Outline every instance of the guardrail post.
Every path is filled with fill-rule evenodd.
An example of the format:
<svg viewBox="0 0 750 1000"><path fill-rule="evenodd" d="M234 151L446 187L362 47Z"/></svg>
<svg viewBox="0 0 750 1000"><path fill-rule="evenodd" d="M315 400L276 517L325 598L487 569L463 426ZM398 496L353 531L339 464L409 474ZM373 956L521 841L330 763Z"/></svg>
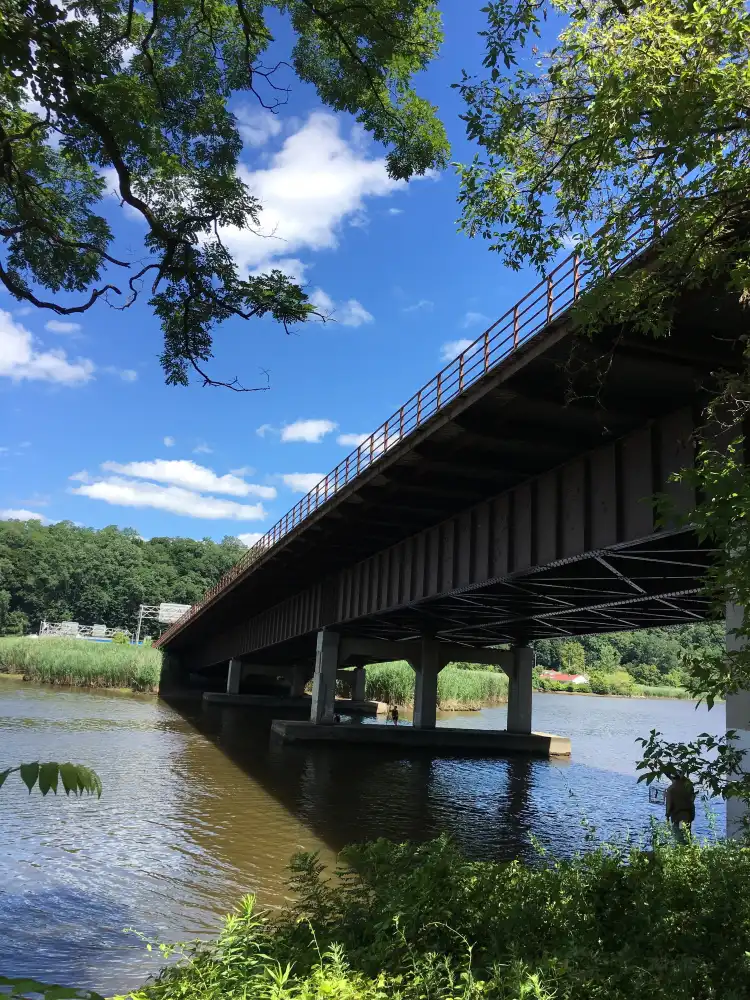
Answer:
<svg viewBox="0 0 750 1000"><path fill-rule="evenodd" d="M517 347L518 343L519 327L519 320L518 305L516 304L513 311L513 346Z"/></svg>
<svg viewBox="0 0 750 1000"><path fill-rule="evenodd" d="M490 340L489 331L485 331L484 336L484 348L483 352L484 356L484 371L487 372L489 368L490 348Z"/></svg>
<svg viewBox="0 0 750 1000"><path fill-rule="evenodd" d="M464 383L464 353L463 351L459 357L459 393L463 391Z"/></svg>
<svg viewBox="0 0 750 1000"><path fill-rule="evenodd" d="M417 408L416 425L417 427L421 424L422 401L422 390L420 389L417 394Z"/></svg>
<svg viewBox="0 0 750 1000"><path fill-rule="evenodd" d="M442 372L439 372L437 376L436 393L436 410L440 410L442 403Z"/></svg>
<svg viewBox="0 0 750 1000"><path fill-rule="evenodd" d="M573 269L574 287L573 292L575 301L579 297L580 291L579 257L576 253L573 258Z"/></svg>

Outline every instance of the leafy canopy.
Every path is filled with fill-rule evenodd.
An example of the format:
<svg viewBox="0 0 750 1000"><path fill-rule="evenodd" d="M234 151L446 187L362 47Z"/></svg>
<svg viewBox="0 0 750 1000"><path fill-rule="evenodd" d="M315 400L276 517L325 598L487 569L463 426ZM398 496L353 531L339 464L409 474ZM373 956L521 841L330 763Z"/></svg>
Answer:
<svg viewBox="0 0 750 1000"><path fill-rule="evenodd" d="M313 85L324 103L337 111L351 113L386 148L389 175L402 180L446 164L447 139L433 107L414 92L410 79L436 55L442 36L435 0L372 0L355 4L320 0L3 0L0 24L0 228L0 280L16 299L62 314L81 313L101 299L122 310L144 293L162 324L165 344L161 359L168 384L186 384L193 369L212 385L202 366L210 358L213 331L224 319L272 316L285 326L306 320L314 309L301 287L277 269L263 275L242 275L221 239L222 226L260 230L262 205L236 172L242 143L228 100L237 92L248 91L272 111L286 91L275 82L276 67L264 65L263 56L273 41L268 19L285 16L294 39L290 63L299 78ZM112 231L99 209L107 172L115 178L123 206L139 214L147 225L143 248L129 258L114 252Z"/></svg>
<svg viewBox="0 0 750 1000"><path fill-rule="evenodd" d="M603 0L585 3L580 0L494 0L487 6L485 80L465 75L458 86L465 101L467 133L483 150L472 163L461 168L462 227L471 235L483 236L514 269L529 261L542 271L562 248L577 243L601 276L633 246L632 232L639 231L638 245L659 234L660 253L651 266L599 286L600 305L654 333L668 330L675 291L717 275L727 279L734 292L745 297L750 279L750 232L746 220L750 182L750 121L747 115L750 86L750 12L743 0ZM544 51L551 27L562 26L558 37Z"/></svg>

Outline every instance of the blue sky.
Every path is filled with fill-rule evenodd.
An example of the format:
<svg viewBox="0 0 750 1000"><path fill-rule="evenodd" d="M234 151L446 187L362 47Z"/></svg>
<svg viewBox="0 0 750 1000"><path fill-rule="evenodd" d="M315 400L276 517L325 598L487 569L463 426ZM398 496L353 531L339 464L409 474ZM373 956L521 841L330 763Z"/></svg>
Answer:
<svg viewBox="0 0 750 1000"><path fill-rule="evenodd" d="M245 385L270 383L270 391L242 394L193 384L188 388L166 387L158 361L162 333L145 305L119 313L102 304L75 318L22 309L7 293L0 293L0 516L29 516L99 526L135 527L142 535L240 536L249 542L266 530L350 451L358 436L371 432L456 352L458 342L472 340L530 286L532 275L508 272L484 244L457 233L457 181L453 171L399 185L387 178L382 151L347 118L322 109L312 89L293 80L289 103L273 118L245 96L235 104L245 140L242 171L265 205L263 225L279 237L265 240L231 233L228 239L241 266L252 270L272 263L299 275L314 298L337 322L305 324L289 336L271 321L228 322L217 330L211 373L218 378L239 377ZM421 79L419 90L435 103L448 128L455 160L468 160L474 153L464 138L459 96L450 87L464 69L478 71L482 57L480 4L444 3L446 42L440 58ZM143 234L143 224L122 212L113 194L106 207L119 243L136 251Z"/></svg>

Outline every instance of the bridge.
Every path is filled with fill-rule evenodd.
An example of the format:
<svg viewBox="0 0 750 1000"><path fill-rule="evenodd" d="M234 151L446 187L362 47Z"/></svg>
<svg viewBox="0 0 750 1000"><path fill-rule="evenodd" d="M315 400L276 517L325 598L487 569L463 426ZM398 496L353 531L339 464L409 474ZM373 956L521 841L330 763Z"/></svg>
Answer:
<svg viewBox="0 0 750 1000"><path fill-rule="evenodd" d="M311 724L278 723L281 738L386 738L372 727L333 727L335 678L348 669L354 697L363 697L363 663L400 659L410 661L416 672L414 731L397 738L435 742L436 676L447 662L459 660L498 664L509 675L508 741L538 752L564 752L564 745L537 740L532 732L531 639L677 624L706 618L711 609L700 587L713 553L680 518L696 504L692 489L669 478L694 461L694 436L719 370L735 368L748 319L737 303L719 292L690 290L681 295L671 337L645 337L623 324L584 336L576 326L575 304L585 292L590 273L576 255L570 256L398 410L275 525L211 591L159 639L169 654L165 685L185 684L188 675L225 677L229 695L239 696L246 677L257 673L288 677L292 696L300 696L312 677ZM750 745L750 698L739 696L728 706L728 724L745 731ZM659 492L670 496L677 515L672 523L659 524L651 498ZM620 266L642 266L641 245Z"/></svg>

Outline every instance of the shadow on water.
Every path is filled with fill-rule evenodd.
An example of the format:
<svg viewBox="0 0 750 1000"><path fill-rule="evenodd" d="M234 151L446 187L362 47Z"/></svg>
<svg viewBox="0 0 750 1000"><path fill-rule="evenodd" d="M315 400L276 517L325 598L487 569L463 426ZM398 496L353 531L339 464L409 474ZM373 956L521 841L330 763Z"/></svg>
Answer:
<svg viewBox="0 0 750 1000"><path fill-rule="evenodd" d="M519 755L501 759L477 755L436 755L428 750L321 744L315 746L285 745L269 738L271 721L278 717L301 718L300 714L186 702L175 699L167 702L191 726L212 743L255 784L261 786L335 853L349 843L383 837L396 841L423 841L447 832L471 857L531 859L535 853L530 836L535 825L533 791L542 773L554 782L554 774L570 767L567 761L546 761ZM193 775L194 780L210 780L210 776Z"/></svg>

